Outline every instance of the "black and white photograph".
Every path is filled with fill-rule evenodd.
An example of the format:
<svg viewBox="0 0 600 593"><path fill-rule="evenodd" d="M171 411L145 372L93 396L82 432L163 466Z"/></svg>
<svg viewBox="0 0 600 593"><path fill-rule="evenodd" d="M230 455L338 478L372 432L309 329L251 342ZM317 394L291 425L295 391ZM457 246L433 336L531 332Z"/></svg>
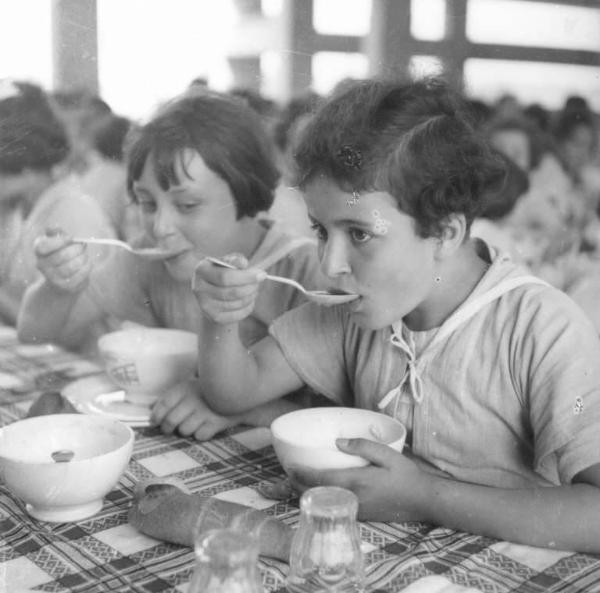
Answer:
<svg viewBox="0 0 600 593"><path fill-rule="evenodd" d="M600 0L0 0L0 551L0 593L600 593Z"/></svg>

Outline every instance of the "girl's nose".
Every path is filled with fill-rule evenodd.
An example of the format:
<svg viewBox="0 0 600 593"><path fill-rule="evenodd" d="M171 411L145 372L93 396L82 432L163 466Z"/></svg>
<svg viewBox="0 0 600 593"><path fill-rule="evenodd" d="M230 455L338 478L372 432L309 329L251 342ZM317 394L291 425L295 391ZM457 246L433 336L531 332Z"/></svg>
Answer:
<svg viewBox="0 0 600 593"><path fill-rule="evenodd" d="M157 237L166 236L173 232L175 227L174 220L169 208L165 208L164 206L159 206L154 213L152 223L154 235Z"/></svg>
<svg viewBox="0 0 600 593"><path fill-rule="evenodd" d="M346 249L342 241L331 237L327 242L322 245L321 250L321 266L325 275L331 278L337 277L343 274L347 274L351 272L351 267L348 260Z"/></svg>

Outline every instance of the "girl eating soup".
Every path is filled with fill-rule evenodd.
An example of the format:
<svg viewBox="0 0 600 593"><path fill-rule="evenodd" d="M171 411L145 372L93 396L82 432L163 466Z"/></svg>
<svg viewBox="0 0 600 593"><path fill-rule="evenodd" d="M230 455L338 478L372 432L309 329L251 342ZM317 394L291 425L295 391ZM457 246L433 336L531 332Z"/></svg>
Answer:
<svg viewBox="0 0 600 593"><path fill-rule="evenodd" d="M307 127L296 154L300 183L319 242L321 265L332 287L360 295L356 301L327 309L309 302L279 318L270 326L270 335L246 350L238 332L248 309L248 295L256 291L262 275L255 267L226 271L204 260L196 268L195 291L206 318L204 334L213 336L214 356L199 361L206 401L221 413L238 413L307 384L337 403L382 411L399 419L408 429L407 449L401 454L381 443L361 439L337 440L338 449L370 460L368 467L320 472L297 468L292 479L300 489L320 483L352 489L359 498L361 519L387 521L418 520L524 544L599 553L600 541L600 341L588 319L566 295L537 279L479 240L469 239L469 225L482 206L482 196L503 177L500 164L466 119L462 99L437 79L405 84L365 80L328 100Z"/></svg>
<svg viewBox="0 0 600 593"><path fill-rule="evenodd" d="M207 92L201 95L179 99L167 106L143 128L128 151L128 191L139 208L147 244L161 248L168 254L160 261L151 261L117 248L105 265L94 265L85 246L62 233L49 233L36 240L35 253L43 278L27 291L18 324L20 338L25 341L60 341L104 316L146 325L182 329L202 333L202 314L190 286L195 264L206 255L221 256L234 252L265 272L292 277L312 288L317 285L319 269L314 239L292 236L258 215L270 209L279 175L273 160L271 146L258 116L238 101L223 95ZM239 422L239 418L222 418L212 414L203 403L196 385L183 385L162 397L153 411L153 420L167 432L178 429L180 434L208 438L222 427ZM246 317L241 325L242 339L246 346L267 335L268 326L276 317L304 301L301 292L280 283L267 283L258 290L251 286L246 297ZM281 401L263 418L291 409L289 402ZM210 335L205 345L201 336L200 353L209 352L212 345Z"/></svg>

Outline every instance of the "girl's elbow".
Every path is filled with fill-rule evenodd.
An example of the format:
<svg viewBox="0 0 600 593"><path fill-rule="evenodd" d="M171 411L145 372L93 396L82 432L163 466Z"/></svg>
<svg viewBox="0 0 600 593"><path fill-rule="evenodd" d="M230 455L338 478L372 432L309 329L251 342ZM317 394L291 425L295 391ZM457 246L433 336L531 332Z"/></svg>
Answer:
<svg viewBox="0 0 600 593"><path fill-rule="evenodd" d="M31 331L30 324L25 321L21 316L19 316L16 325L17 335L19 342L29 344L37 342L36 336L35 332Z"/></svg>
<svg viewBox="0 0 600 593"><path fill-rule="evenodd" d="M231 416L245 412L247 409L242 399L230 394L225 395L221 390L215 390L205 387L203 394L203 399L213 412L225 416Z"/></svg>
<svg viewBox="0 0 600 593"><path fill-rule="evenodd" d="M223 416L230 416L239 414L247 411L247 408L236 401L219 399L215 402L208 402L213 411Z"/></svg>

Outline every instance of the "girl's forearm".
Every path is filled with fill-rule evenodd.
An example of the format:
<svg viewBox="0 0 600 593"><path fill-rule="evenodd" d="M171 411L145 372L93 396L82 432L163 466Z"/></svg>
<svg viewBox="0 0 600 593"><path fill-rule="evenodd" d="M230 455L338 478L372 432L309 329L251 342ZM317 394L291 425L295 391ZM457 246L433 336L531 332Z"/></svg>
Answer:
<svg viewBox="0 0 600 593"><path fill-rule="evenodd" d="M79 297L79 293L71 293L58 289L41 278L27 290L23 298L17 321L17 326L19 338L22 342L36 343L53 341L62 342L70 335L69 321L72 311Z"/></svg>
<svg viewBox="0 0 600 593"><path fill-rule="evenodd" d="M244 413L240 414L239 419L241 423L247 424L253 426L269 426L274 419L286 413L300 409L302 406L282 398L258 406Z"/></svg>
<svg viewBox="0 0 600 593"><path fill-rule="evenodd" d="M255 406L258 402L252 401L252 394L256 393L256 387L258 374L256 362L250 351L242 343L239 336L239 323L223 324L217 323L205 317L199 348L199 356L198 373L202 387L202 394L207 404L217 413L227 415L235 414L247 411Z"/></svg>
<svg viewBox="0 0 600 593"><path fill-rule="evenodd" d="M600 488L582 483L571 485L512 490L495 488L453 481L434 477L424 512L428 520L434 523L503 540L534 546L592 553L600 553Z"/></svg>
<svg viewBox="0 0 600 593"><path fill-rule="evenodd" d="M11 325L15 325L17 320L21 297L8 287L0 286L0 317L4 323Z"/></svg>

